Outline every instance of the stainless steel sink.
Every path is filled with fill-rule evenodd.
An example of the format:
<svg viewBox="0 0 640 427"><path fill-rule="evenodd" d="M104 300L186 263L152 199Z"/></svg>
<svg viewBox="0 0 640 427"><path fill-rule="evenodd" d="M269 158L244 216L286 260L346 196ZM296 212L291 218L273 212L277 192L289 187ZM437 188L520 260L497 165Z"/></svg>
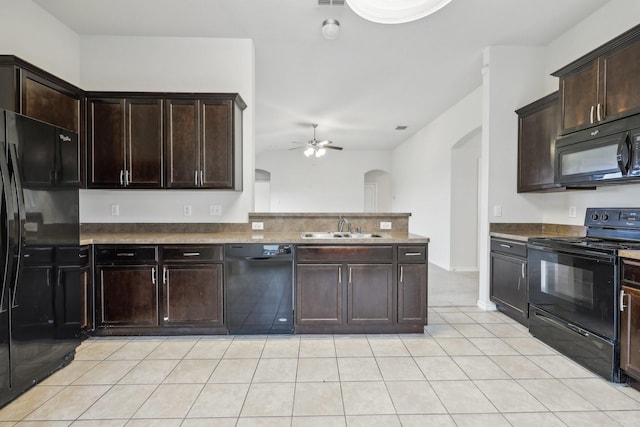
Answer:
<svg viewBox="0 0 640 427"><path fill-rule="evenodd" d="M301 238L306 239L360 239L379 238L383 238L386 236L379 234L364 233L342 232L304 232L301 234Z"/></svg>

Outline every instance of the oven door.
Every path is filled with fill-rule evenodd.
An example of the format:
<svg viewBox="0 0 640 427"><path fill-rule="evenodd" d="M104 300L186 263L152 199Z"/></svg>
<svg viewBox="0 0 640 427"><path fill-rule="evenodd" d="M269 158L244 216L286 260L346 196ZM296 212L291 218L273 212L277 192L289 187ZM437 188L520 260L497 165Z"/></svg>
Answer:
<svg viewBox="0 0 640 427"><path fill-rule="evenodd" d="M578 248L574 249L556 249L537 245L530 243L528 247L528 259L529 303L564 320L578 330L585 330L612 340L617 340L617 266L615 256Z"/></svg>

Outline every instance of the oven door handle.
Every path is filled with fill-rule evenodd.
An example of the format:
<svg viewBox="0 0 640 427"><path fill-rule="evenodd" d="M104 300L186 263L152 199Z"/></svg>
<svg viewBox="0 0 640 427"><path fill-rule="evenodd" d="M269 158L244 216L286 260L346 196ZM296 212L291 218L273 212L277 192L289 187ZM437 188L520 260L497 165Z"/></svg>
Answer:
<svg viewBox="0 0 640 427"><path fill-rule="evenodd" d="M547 247L529 243L528 246L528 250L537 250L542 251L547 253L562 254L583 258L590 259L595 259L598 261L603 261L611 264L615 264L615 256L606 254L601 252L594 251L586 249L577 249L575 250L563 248L562 249Z"/></svg>

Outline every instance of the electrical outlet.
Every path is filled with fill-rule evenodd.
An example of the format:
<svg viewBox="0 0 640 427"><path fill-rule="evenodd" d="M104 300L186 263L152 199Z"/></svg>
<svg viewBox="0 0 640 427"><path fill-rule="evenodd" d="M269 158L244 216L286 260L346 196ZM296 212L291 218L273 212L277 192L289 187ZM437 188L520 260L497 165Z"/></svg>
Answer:
<svg viewBox="0 0 640 427"><path fill-rule="evenodd" d="M383 230L391 230L392 228L392 222L380 222L380 229Z"/></svg>
<svg viewBox="0 0 640 427"><path fill-rule="evenodd" d="M264 230L264 226L263 222L252 222L252 230Z"/></svg>
<svg viewBox="0 0 640 427"><path fill-rule="evenodd" d="M568 217L572 218L576 218L577 215L576 210L576 206L570 206L569 209Z"/></svg>
<svg viewBox="0 0 640 427"><path fill-rule="evenodd" d="M183 208L183 215L188 217L191 216L192 216L192 205L184 205Z"/></svg>
<svg viewBox="0 0 640 427"><path fill-rule="evenodd" d="M222 214L222 210L221 205L217 204L213 205L210 205L210 216L221 216Z"/></svg>
<svg viewBox="0 0 640 427"><path fill-rule="evenodd" d="M502 215L502 209L501 205L495 205L494 208L494 217L501 217Z"/></svg>
<svg viewBox="0 0 640 427"><path fill-rule="evenodd" d="M110 207L111 216L119 216L120 214L120 208L119 204L111 204Z"/></svg>

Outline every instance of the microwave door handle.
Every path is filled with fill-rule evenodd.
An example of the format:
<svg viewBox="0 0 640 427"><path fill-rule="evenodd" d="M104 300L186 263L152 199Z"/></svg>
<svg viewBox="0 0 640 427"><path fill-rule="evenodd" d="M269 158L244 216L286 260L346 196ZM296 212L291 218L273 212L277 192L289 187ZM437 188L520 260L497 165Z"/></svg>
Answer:
<svg viewBox="0 0 640 427"><path fill-rule="evenodd" d="M630 146L630 140L628 132L618 144L617 156L617 160L618 166L623 176L626 176L629 170L631 157L630 154L631 151Z"/></svg>

